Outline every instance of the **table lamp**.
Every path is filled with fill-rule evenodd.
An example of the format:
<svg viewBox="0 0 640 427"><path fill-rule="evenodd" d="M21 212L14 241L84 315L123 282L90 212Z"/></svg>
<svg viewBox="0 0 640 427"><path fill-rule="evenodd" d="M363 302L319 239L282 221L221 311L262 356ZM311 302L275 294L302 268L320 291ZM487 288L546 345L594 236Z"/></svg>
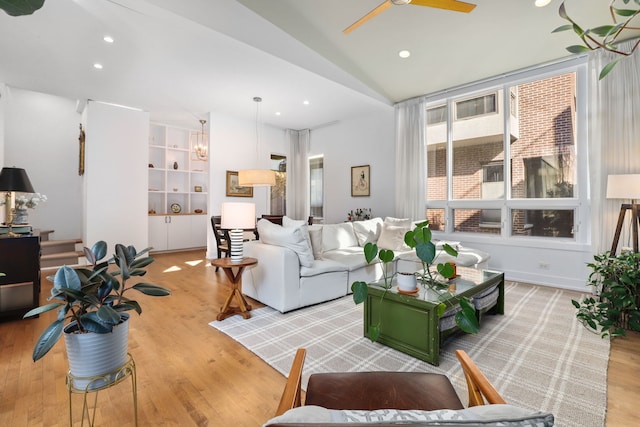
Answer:
<svg viewBox="0 0 640 427"><path fill-rule="evenodd" d="M631 204L621 204L620 211L610 254L615 255L620 237L626 211L630 209L632 213L631 222L633 238L633 248L634 252L638 252L638 226L639 222L638 211L638 205L636 202L640 197L640 174L623 174L619 175L608 175L606 197L609 199L627 199L631 200Z"/></svg>
<svg viewBox="0 0 640 427"><path fill-rule="evenodd" d="M256 220L255 207L255 203L240 203L228 202L222 203L221 212L221 229L229 229L231 261L233 263L240 263L243 259L243 229L254 229Z"/></svg>
<svg viewBox="0 0 640 427"><path fill-rule="evenodd" d="M14 192L34 193L35 191L31 183L25 170L21 168L9 167L3 167L0 173L0 191L6 191L5 198L5 225L9 225L13 222L12 213L12 201Z"/></svg>

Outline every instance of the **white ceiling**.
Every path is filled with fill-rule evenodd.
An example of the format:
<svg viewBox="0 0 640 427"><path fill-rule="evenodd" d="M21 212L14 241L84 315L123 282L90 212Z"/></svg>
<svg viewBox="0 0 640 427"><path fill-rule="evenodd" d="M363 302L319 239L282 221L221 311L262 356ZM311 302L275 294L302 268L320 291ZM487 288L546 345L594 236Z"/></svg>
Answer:
<svg viewBox="0 0 640 427"><path fill-rule="evenodd" d="M570 33L550 34L553 29L565 23L556 15L560 2L555 0L546 8L536 8L531 0L476 0L477 8L468 14L411 5L393 6L347 36L341 31L383 1L377 0L46 0L43 8L31 16L11 17L0 11L0 81L12 87L29 89L81 100L90 99L141 108L152 113L154 120L179 122L198 127L197 119L209 111L255 119L254 96L262 96L261 121L281 128L314 128L346 117L389 108L395 102L567 56L563 47L576 42ZM608 0L565 0L568 12L586 26L601 24L608 16ZM401 60L396 53L403 48L412 51L410 59ZM110 46L101 40L107 33L116 39ZM92 68L95 61L104 64L102 71Z"/></svg>

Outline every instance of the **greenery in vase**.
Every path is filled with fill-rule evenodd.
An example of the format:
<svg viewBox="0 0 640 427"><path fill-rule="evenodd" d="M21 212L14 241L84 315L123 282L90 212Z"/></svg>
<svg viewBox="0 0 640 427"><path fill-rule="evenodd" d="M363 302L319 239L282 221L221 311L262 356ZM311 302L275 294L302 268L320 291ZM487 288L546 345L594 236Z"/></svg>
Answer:
<svg viewBox="0 0 640 427"><path fill-rule="evenodd" d="M68 266L61 267L53 277L47 277L54 283L49 300L57 301L31 310L23 316L27 318L58 308L58 317L43 332L36 342L32 357L35 362L44 356L61 337L66 323L76 322L80 333L109 333L121 320L121 312L134 310L141 315L142 309L138 302L129 298L124 294L132 289L151 296L166 296L172 294L169 289L150 283L140 282L130 285L127 281L133 277L140 277L146 274L145 267L155 260L151 257L140 258L152 248L147 248L138 253L133 246L117 244L113 257L106 261L101 261L107 255L107 243L99 240L91 249L84 247L84 254L91 268L80 268L74 269ZM114 264L117 268L109 272L109 267Z"/></svg>
<svg viewBox="0 0 640 427"><path fill-rule="evenodd" d="M573 305L578 309L576 316L584 325L605 337L626 336L626 329L640 331L640 254L628 251L616 256L608 252L594 256L594 262L587 264L592 269L586 285L592 287L592 295L586 296L580 301L572 300Z"/></svg>
<svg viewBox="0 0 640 427"><path fill-rule="evenodd" d="M637 32L640 28L632 25L640 13L640 0L611 0L609 6L612 23L584 29L569 16L563 2L559 9L559 16L570 23L557 28L552 32L559 32L573 30L582 41L582 45L572 45L565 48L572 53L581 53L598 49L603 49L619 55L617 59L605 65L600 72L599 79L603 79L615 66L619 61L625 57L632 55L640 43L639 38L628 51L623 51L618 47L618 43L629 37L637 36ZM623 2L626 7L615 7Z"/></svg>

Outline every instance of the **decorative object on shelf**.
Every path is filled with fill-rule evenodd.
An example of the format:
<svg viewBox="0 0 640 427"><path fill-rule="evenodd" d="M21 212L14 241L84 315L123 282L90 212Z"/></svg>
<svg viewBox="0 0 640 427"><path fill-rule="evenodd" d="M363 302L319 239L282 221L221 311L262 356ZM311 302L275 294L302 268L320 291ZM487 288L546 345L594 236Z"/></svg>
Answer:
<svg viewBox="0 0 640 427"><path fill-rule="evenodd" d="M149 163L148 166L150 168L154 168L154 167L153 163Z"/></svg>
<svg viewBox="0 0 640 427"><path fill-rule="evenodd" d="M371 209L369 208L365 208L363 209L359 208L355 210L355 213L352 209L347 215L347 220L350 221L356 221L367 220L371 219Z"/></svg>
<svg viewBox="0 0 640 427"><path fill-rule="evenodd" d="M190 143L192 150L192 152L195 156L194 160L206 161L208 158L208 152L209 138L204 129L204 125L206 124L206 120L200 119L199 121L201 125L201 131L194 133L190 135Z"/></svg>
<svg viewBox="0 0 640 427"><path fill-rule="evenodd" d="M253 197L253 187L249 186L240 186L238 180L238 171L226 171L226 196L231 197Z"/></svg>
<svg viewBox="0 0 640 427"><path fill-rule="evenodd" d="M361 166L357 166L351 167L351 196L353 197L370 196L370 165L363 165Z"/></svg>
<svg viewBox="0 0 640 427"><path fill-rule="evenodd" d="M255 203L246 203L228 202L222 203L221 212L221 228L229 230L230 241L231 263L238 263L242 262L243 256L243 229L254 229L256 225Z"/></svg>
<svg viewBox="0 0 640 427"><path fill-rule="evenodd" d="M176 170L177 170L179 166L178 165L177 161L173 163L173 169Z"/></svg>
<svg viewBox="0 0 640 427"><path fill-rule="evenodd" d="M173 189L174 192L177 192L178 190L177 186L176 188L175 186Z"/></svg>
<svg viewBox="0 0 640 427"><path fill-rule="evenodd" d="M73 269L67 265L60 268L53 277L53 286L50 299L54 302L31 310L24 315L25 318L37 316L47 311L58 310L58 314L37 340L32 355L34 361L39 360L51 349L62 335L74 335L97 334L107 341L106 345L111 346L114 328L127 327L128 319L124 312L134 309L139 315L142 311L139 303L127 297L129 290L134 289L148 296L166 296L172 294L169 289L150 283L140 282L130 285L129 280L136 276L140 277L146 274L145 267L155 260L150 257L144 256L152 248L147 248L138 253L133 246L116 245L113 257L105 261L101 261L107 254L107 244L103 241L98 241L91 249L84 247L84 254L90 268ZM75 366L70 366L71 375L82 377L102 375L125 363L127 353L126 348L120 352L121 359L102 364L98 372L75 372ZM93 349L81 351L85 360L95 356L102 357L106 349L96 344ZM110 269L110 264L118 267Z"/></svg>
<svg viewBox="0 0 640 427"><path fill-rule="evenodd" d="M202 186L194 186L194 192L202 192Z"/></svg>
<svg viewBox="0 0 640 427"><path fill-rule="evenodd" d="M203 213L203 210L201 209L196 209L195 208L194 213L200 214Z"/></svg>
<svg viewBox="0 0 640 427"><path fill-rule="evenodd" d="M587 264L592 270L588 279L587 286L592 286L592 293L585 295L581 301L571 300L577 310L576 316L587 328L601 334L602 338L609 336L613 337L626 335L626 330L640 331L640 253L625 251L616 256L610 252L594 255L594 262Z"/></svg>
<svg viewBox="0 0 640 427"><path fill-rule="evenodd" d="M172 212L175 213L180 213L182 210L182 208L180 204L176 203L172 203L170 207Z"/></svg>
<svg viewBox="0 0 640 427"><path fill-rule="evenodd" d="M559 32L569 30L573 30L582 41L583 45L573 45L566 48L570 53L583 53L591 50L602 49L619 55L619 58L605 65L600 72L599 79L603 79L615 66L620 60L633 54L640 44L640 39L635 42L629 51L621 51L618 43L630 38L637 37L637 33L638 27L630 25L640 14L640 5L636 0L634 4L630 5L627 3L634 3L629 0L611 0L609 8L613 23L584 29L568 16L565 7L564 2L560 5L559 12L559 16L569 22L569 24L563 25L552 31ZM615 7L616 3L620 5L620 8ZM621 2L625 4L622 8Z"/></svg>
<svg viewBox="0 0 640 427"><path fill-rule="evenodd" d="M85 132L82 126L82 122L79 125L79 164L78 175L80 176L84 175L85 169Z"/></svg>
<svg viewBox="0 0 640 427"><path fill-rule="evenodd" d="M238 173L238 182L240 186L256 187L261 186L273 186L276 184L275 171L268 169L250 169L248 170L240 170ZM260 104L262 101L262 97L254 97L253 100L256 104L256 160L259 165L259 144L260 140L259 133L259 122Z"/></svg>
<svg viewBox="0 0 640 427"><path fill-rule="evenodd" d="M633 238L633 249L636 254L639 250L638 237L638 228L640 220L638 213L638 206L637 202L640 198L640 174L621 174L619 175L608 175L606 195L607 199L617 199L630 200L631 204L622 203L621 206L615 233L610 251L612 255L616 254L617 248L621 234L624 221L627 210L631 210L631 227Z"/></svg>
<svg viewBox="0 0 640 427"><path fill-rule="evenodd" d="M4 205L6 206L5 211L5 224L7 225L11 224L13 219L12 210L13 193L17 192L34 193L35 191L31 183L25 170L21 168L9 167L3 167L0 173L0 191L5 191Z"/></svg>

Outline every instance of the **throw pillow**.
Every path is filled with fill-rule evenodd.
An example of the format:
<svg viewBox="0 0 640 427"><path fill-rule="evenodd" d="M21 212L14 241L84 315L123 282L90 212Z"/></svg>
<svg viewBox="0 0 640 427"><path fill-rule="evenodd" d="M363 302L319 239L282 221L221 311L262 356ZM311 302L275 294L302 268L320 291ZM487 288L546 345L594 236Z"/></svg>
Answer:
<svg viewBox="0 0 640 427"><path fill-rule="evenodd" d="M292 250L298 255L301 265L305 267L312 267L314 260L312 251L308 241L308 232L306 237L302 230L302 227L295 228L289 227L284 227L273 223L265 219L260 219L257 224L258 232L260 236L260 240L264 243L288 248Z"/></svg>
<svg viewBox="0 0 640 427"><path fill-rule="evenodd" d="M355 235L352 222L346 222L344 223L323 225L322 232L323 252L343 248L358 246L358 241Z"/></svg>
<svg viewBox="0 0 640 427"><path fill-rule="evenodd" d="M407 218L403 218L385 217L384 222L384 223L395 226L402 226L407 228L411 227L412 224L411 219Z"/></svg>
<svg viewBox="0 0 640 427"><path fill-rule="evenodd" d="M310 248L312 248L312 244L309 233L308 229L308 225L307 221L301 220L295 220L283 215L282 222L283 227L292 228L301 228L302 232L306 239L308 243Z"/></svg>
<svg viewBox="0 0 640 427"><path fill-rule="evenodd" d="M407 231L409 231L409 225L405 226L391 225L387 223L384 223L378 240L377 245L380 249L384 249L398 251L407 251L411 249L404 243L404 236Z"/></svg>
<svg viewBox="0 0 640 427"><path fill-rule="evenodd" d="M367 243L375 243L377 242L381 232L383 221L381 218L373 218L373 219L361 221L357 221L353 222L353 226L356 237L360 246L363 246Z"/></svg>

